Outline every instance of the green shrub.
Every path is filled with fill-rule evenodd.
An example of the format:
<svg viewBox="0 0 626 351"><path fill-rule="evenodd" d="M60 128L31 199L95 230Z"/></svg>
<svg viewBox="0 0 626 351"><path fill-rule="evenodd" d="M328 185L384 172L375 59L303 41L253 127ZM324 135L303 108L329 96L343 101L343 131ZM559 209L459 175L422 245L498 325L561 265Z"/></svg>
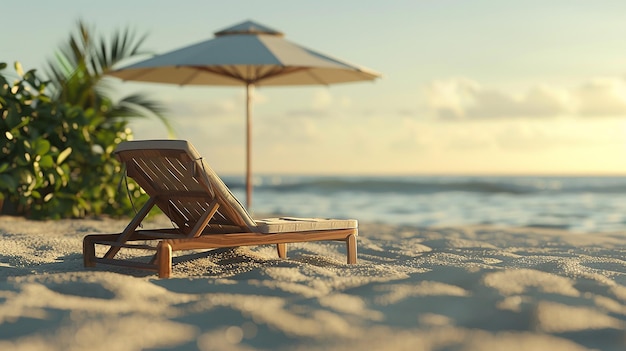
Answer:
<svg viewBox="0 0 626 351"><path fill-rule="evenodd" d="M46 218L81 217L104 214L115 215L131 215L133 205L126 192L126 188L118 189L121 183L123 171L119 162L112 156L112 152L119 143L133 137L125 119L106 118L102 112L111 107L109 100L103 100L97 108L85 108L46 96L46 83L32 70L24 73L17 62L15 67L17 79L11 83L4 73L7 65L0 62L0 185L0 213L27 216L33 218ZM134 183L128 182L133 201L138 206L145 201L145 197Z"/></svg>

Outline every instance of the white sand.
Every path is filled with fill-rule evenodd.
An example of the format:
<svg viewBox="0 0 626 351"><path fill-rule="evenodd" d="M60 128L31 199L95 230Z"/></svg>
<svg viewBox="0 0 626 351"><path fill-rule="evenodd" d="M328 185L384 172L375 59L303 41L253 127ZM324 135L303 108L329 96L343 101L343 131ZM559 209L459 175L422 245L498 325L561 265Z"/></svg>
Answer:
<svg viewBox="0 0 626 351"><path fill-rule="evenodd" d="M82 265L81 240L85 234L119 232L127 221L107 220L71 220L39 222L0 216L0 350L252 350L568 350L626 350L626 234L579 234L542 230L477 227L419 229L371 224L360 224L359 265L345 265L345 247L338 243L310 243L290 245L288 260L277 260L273 246L214 251L174 265L172 279L160 280L152 273L108 266L86 269Z"/></svg>

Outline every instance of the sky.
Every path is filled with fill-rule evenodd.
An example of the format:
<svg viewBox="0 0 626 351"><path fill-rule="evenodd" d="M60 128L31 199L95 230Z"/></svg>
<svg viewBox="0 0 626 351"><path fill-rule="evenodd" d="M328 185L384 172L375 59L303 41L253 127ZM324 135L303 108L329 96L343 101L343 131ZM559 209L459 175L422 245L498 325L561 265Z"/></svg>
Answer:
<svg viewBox="0 0 626 351"><path fill-rule="evenodd" d="M129 28L148 35L143 48L157 54L213 38L214 32L250 19L285 33L285 38L308 48L381 72L382 78L375 81L316 87L261 87L254 90L252 167L255 174L326 174L583 175L626 175L626 1L586 0L409 0L371 1L347 0L285 1L133 0L84 1L80 0L34 1L5 1L1 12L4 34L0 46L0 62L20 61L25 69L42 68L82 19L97 33L106 37L118 29ZM219 174L242 175L245 168L245 89L241 87L183 87L160 84L123 82L111 77L117 95L142 92L166 104L177 138L190 140ZM153 119L131 123L135 139L167 139L167 129Z"/></svg>

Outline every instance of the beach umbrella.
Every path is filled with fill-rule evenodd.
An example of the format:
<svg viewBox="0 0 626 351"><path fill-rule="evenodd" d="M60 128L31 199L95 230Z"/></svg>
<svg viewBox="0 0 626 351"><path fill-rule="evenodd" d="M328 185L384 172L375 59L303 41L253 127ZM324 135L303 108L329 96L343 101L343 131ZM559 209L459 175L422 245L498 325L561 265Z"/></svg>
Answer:
<svg viewBox="0 0 626 351"><path fill-rule="evenodd" d="M251 89L255 86L326 85L338 83L373 80L381 76L377 72L327 56L286 40L283 33L252 21L247 21L214 33L214 38L159 55L131 65L114 70L108 74L124 80L188 85L246 86L246 204L250 208L252 196L251 165Z"/></svg>

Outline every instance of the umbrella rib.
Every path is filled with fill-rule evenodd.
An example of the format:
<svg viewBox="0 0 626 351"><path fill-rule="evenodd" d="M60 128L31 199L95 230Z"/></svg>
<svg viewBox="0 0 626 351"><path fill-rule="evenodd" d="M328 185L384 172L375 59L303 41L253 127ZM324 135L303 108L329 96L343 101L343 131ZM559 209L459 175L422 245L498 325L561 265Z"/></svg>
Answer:
<svg viewBox="0 0 626 351"><path fill-rule="evenodd" d="M192 74L191 74L178 85L183 86L185 85L194 79L199 73L199 72L195 70L194 69Z"/></svg>
<svg viewBox="0 0 626 351"><path fill-rule="evenodd" d="M262 76L262 78L257 80L258 81L263 80L277 76L292 74L301 71L310 69L307 67L296 67L282 66L282 67L275 69L274 69L267 73Z"/></svg>
<svg viewBox="0 0 626 351"><path fill-rule="evenodd" d="M308 67L269 67L267 72L262 72L263 67L258 67L255 71L254 77L248 78L236 71L233 66L196 66L195 69L202 71L211 73L238 80L250 84L254 84L263 80L277 76L290 74L305 70L308 70ZM246 65L247 70L254 70L255 67L251 65ZM322 84L327 84L314 76L313 77Z"/></svg>
<svg viewBox="0 0 626 351"><path fill-rule="evenodd" d="M131 74L130 73L127 77L121 78L125 81L127 81L140 80L142 76L146 75L157 69L156 67L152 68L149 68L145 70L137 70L135 73ZM119 70L112 72L114 73L121 70Z"/></svg>
<svg viewBox="0 0 626 351"><path fill-rule="evenodd" d="M195 66L189 66L196 70L196 72L207 72L222 76L224 77L231 78L244 82L248 81L242 76L234 72L224 69L224 67L217 67Z"/></svg>
<svg viewBox="0 0 626 351"><path fill-rule="evenodd" d="M320 78L316 75L314 74L312 70L307 70L307 74L312 77L315 81L317 81L319 84L328 86L328 83Z"/></svg>

